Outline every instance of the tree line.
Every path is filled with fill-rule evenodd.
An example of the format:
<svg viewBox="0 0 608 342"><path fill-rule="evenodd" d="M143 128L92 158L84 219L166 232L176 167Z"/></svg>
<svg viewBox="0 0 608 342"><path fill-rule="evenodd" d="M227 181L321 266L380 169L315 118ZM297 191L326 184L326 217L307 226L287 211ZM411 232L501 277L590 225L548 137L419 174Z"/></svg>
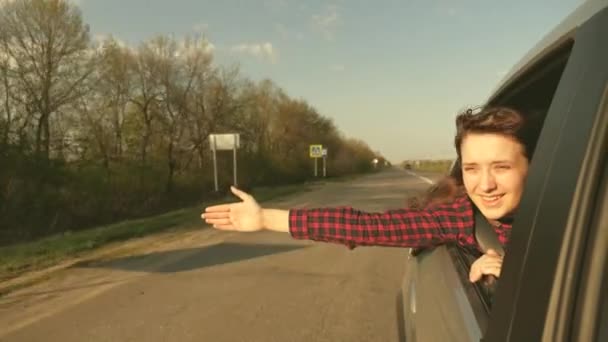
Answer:
<svg viewBox="0 0 608 342"><path fill-rule="evenodd" d="M78 6L66 0L17 0L0 3L0 245L156 213L199 202L219 195L214 192L212 158L208 138L210 133L239 133L241 147L238 152L239 183L246 187L302 182L313 177L313 164L308 155L308 144L322 144L329 149L328 174L334 176L373 171L371 160L378 156L364 141L345 137L330 119L322 115L303 99L290 97L270 79L255 82L243 75L237 66L220 66L214 59L212 46L203 33L178 38L161 34L132 47L112 37L99 41L92 38ZM218 155L219 179L223 191L232 181L232 154L219 151Z"/></svg>

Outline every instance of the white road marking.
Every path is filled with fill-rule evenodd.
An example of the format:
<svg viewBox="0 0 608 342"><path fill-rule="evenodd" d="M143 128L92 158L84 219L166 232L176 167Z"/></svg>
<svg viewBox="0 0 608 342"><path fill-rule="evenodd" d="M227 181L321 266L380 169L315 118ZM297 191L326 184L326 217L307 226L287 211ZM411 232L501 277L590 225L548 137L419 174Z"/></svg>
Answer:
<svg viewBox="0 0 608 342"><path fill-rule="evenodd" d="M410 175L418 178L430 184L434 184L435 182L428 178L423 176L421 176L413 172L405 170Z"/></svg>

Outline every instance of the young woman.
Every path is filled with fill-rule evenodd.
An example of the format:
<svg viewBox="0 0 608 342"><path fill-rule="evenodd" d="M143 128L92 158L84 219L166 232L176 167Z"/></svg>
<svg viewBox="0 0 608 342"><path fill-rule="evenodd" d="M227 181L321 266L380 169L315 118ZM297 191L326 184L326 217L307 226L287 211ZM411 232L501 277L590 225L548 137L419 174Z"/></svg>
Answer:
<svg viewBox="0 0 608 342"><path fill-rule="evenodd" d="M396 246L416 248L429 247L447 243L456 243L466 248L479 250L474 234L474 210L479 210L494 228L501 243L506 246L509 238L513 214L519 205L537 133L537 126L529 123L521 113L513 109L501 107L485 108L478 113L469 110L457 116L456 125L455 147L461 168L457 175L446 178L430 189L422 199L411 201L406 208L377 213L368 213L348 207L282 210L262 208L252 196L233 187L232 192L243 201L207 207L201 217L217 229L248 232L266 229L290 233L293 238L346 244L351 248L358 246ZM503 257L494 251L489 251L474 262L470 272L470 280L474 282L489 274L499 277Z"/></svg>

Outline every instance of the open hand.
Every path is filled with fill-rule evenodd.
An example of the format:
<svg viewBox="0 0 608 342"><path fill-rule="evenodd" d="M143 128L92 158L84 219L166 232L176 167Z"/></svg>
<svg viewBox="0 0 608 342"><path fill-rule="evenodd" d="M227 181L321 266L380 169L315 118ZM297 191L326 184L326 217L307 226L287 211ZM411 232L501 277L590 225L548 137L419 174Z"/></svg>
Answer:
<svg viewBox="0 0 608 342"><path fill-rule="evenodd" d="M231 230L245 232L251 232L263 229L263 220L262 209L254 198L250 195L232 186L230 191L242 200L242 202L238 202L218 205L207 207L201 217L209 224L213 225L214 228L222 230Z"/></svg>

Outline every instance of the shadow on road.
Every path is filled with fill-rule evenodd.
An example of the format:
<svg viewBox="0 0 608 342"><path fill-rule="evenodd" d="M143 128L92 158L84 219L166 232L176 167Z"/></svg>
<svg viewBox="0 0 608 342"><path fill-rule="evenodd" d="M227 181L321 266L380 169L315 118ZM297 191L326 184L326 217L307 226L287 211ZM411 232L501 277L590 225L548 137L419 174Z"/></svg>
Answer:
<svg viewBox="0 0 608 342"><path fill-rule="evenodd" d="M130 271L152 272L159 273L170 273L194 270L206 267L224 264L287 252L307 247L299 245L254 244L222 243L220 244L203 247L168 251L156 252L148 254L132 256L103 261L79 263L73 267L101 268L106 268Z"/></svg>

